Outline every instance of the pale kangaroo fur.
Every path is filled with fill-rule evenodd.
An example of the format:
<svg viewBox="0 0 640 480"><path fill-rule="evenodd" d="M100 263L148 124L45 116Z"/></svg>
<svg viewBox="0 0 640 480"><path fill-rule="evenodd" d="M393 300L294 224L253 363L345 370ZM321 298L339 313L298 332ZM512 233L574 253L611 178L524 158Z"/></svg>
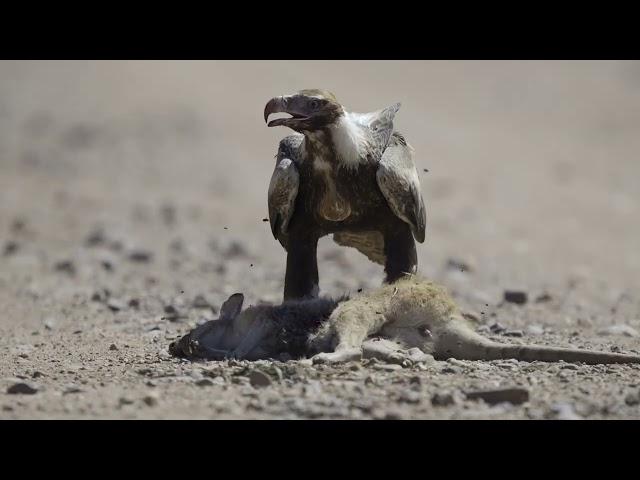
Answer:
<svg viewBox="0 0 640 480"><path fill-rule="evenodd" d="M242 294L235 294L222 306L220 319L211 321L197 328L169 347L173 355L217 359L229 357L250 359L276 358L283 353L299 357L314 355L314 363L327 363L357 360L363 357L374 357L395 362L427 360L431 354L435 359L490 360L511 358L522 361L567 362L582 362L592 364L625 363L640 363L640 356L544 346L503 344L485 338L475 332L444 288L428 281L411 275L394 283L343 301L320 299L286 302L278 306L254 306L241 312Z"/></svg>

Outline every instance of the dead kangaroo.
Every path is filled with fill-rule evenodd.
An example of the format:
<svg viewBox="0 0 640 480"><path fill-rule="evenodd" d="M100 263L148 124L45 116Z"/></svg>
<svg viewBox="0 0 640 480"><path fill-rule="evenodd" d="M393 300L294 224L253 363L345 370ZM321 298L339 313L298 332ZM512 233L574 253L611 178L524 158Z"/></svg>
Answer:
<svg viewBox="0 0 640 480"><path fill-rule="evenodd" d="M503 344L492 341L477 334L461 313L445 289L431 282L414 277L409 277L350 299L334 300L320 298L287 302L277 306L254 306L242 311L243 295L233 294L222 306L220 319L205 323L169 346L173 355L208 359L235 358L251 360L275 358L284 353L297 358L313 355L313 363L334 363L373 357L397 363L423 361L431 355L438 360L449 359L476 360L516 359L521 361L566 362L582 362L590 364L640 363L640 356L544 346Z"/></svg>

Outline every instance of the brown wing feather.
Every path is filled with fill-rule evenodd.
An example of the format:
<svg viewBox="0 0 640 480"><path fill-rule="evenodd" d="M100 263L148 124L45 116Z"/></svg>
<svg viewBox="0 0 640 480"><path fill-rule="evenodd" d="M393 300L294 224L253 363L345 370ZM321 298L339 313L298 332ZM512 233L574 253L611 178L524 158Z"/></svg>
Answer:
<svg viewBox="0 0 640 480"><path fill-rule="evenodd" d="M419 177L412 158L412 149L398 132L394 132L381 158L377 173L378 186L394 214L410 225L413 234L416 240L421 243L425 241L426 219L426 211L420 189Z"/></svg>

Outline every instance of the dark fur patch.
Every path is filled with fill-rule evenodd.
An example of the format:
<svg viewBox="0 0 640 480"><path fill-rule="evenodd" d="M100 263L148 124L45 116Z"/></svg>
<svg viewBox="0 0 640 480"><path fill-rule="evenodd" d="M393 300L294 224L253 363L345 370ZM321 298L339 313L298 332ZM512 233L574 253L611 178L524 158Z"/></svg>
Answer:
<svg viewBox="0 0 640 480"><path fill-rule="evenodd" d="M303 301L289 301L273 309L271 313L271 319L277 326L275 351L279 353L286 352L294 358L304 357L308 352L308 340L311 334L317 331L324 322L326 322L339 303L349 299L346 295L338 299L322 298Z"/></svg>

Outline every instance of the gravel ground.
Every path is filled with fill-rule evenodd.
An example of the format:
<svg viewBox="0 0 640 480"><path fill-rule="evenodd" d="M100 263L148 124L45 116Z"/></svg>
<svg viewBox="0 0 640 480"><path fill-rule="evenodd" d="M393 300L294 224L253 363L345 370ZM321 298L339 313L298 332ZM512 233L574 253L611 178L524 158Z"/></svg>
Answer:
<svg viewBox="0 0 640 480"><path fill-rule="evenodd" d="M632 365L596 366L509 361L475 362L452 360L408 367L371 362L315 367L306 362L190 362L169 357L167 344L200 322L216 317L218 306L233 292L244 292L247 304L281 301L285 254L270 232L266 217L266 193L278 140L287 132L265 127L261 111L269 97L303 88L329 88L352 110L366 111L403 101L396 124L415 148L428 215L426 244L419 245L420 273L447 286L460 306L475 318L478 329L497 341L581 347L640 354L640 190L640 62L0 62L0 419L54 418L387 419L640 419L640 366ZM382 268L324 238L319 253L322 291L334 295L378 286L382 280Z"/></svg>

